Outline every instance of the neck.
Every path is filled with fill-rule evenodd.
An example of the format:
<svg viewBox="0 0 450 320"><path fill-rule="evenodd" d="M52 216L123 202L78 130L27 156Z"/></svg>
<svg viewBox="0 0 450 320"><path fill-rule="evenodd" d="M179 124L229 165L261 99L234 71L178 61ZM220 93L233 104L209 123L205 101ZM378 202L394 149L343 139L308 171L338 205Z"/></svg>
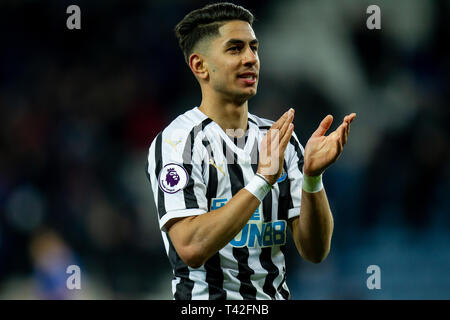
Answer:
<svg viewBox="0 0 450 320"><path fill-rule="evenodd" d="M202 102L199 108L200 112L201 111L220 126L224 131L228 133L227 130L234 130L241 129L245 132L247 128L248 114L248 100L241 104L228 101L222 101L218 99L208 99L203 96Z"/></svg>

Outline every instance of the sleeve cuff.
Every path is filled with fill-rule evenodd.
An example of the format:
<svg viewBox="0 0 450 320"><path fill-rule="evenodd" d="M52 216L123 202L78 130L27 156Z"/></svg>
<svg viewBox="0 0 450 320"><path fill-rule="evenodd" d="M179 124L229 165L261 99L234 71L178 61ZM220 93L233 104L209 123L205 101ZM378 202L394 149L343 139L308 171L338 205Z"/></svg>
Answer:
<svg viewBox="0 0 450 320"><path fill-rule="evenodd" d="M192 216L200 215L207 212L203 209L199 209L197 208L195 209L187 209L170 211L165 214L159 221L160 229L165 232L167 232L166 223L170 220L176 218L180 218Z"/></svg>
<svg viewBox="0 0 450 320"><path fill-rule="evenodd" d="M295 217L300 215L300 207L295 207L288 210L288 220Z"/></svg>

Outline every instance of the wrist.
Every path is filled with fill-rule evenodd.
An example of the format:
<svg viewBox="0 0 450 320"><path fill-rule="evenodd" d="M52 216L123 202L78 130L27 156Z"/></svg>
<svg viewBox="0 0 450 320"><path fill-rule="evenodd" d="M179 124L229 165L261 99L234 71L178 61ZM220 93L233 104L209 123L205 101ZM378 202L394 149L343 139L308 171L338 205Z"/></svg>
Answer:
<svg viewBox="0 0 450 320"><path fill-rule="evenodd" d="M256 172L255 176L260 177L262 179L273 188L273 183L271 183L271 182L267 177L260 173Z"/></svg>
<svg viewBox="0 0 450 320"><path fill-rule="evenodd" d="M303 180L302 189L307 192L310 193L315 193L320 191L323 189L322 174L321 174L317 176L310 176L306 174L303 174Z"/></svg>
<svg viewBox="0 0 450 320"><path fill-rule="evenodd" d="M245 189L251 193L261 202L262 202L265 196L271 191L272 187L272 185L262 176L258 174L256 174L249 182L245 187Z"/></svg>
<svg viewBox="0 0 450 320"><path fill-rule="evenodd" d="M263 172L267 173L266 170L258 168L258 169L255 174L262 178L266 181L272 186L275 184L277 179L273 179L276 177L273 175L267 174L263 174Z"/></svg>

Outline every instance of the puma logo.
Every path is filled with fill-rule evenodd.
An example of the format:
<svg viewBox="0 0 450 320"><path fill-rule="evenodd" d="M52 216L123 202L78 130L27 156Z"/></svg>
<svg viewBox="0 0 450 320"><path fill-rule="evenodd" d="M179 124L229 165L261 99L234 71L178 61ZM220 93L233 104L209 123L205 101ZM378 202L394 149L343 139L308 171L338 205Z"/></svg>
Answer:
<svg viewBox="0 0 450 320"><path fill-rule="evenodd" d="M226 176L225 172L223 170L223 166L219 166L215 163L213 159L210 159L210 164L212 165L218 170L225 176Z"/></svg>
<svg viewBox="0 0 450 320"><path fill-rule="evenodd" d="M175 142L174 142L171 140L167 138L163 141L165 142L172 146L176 152L177 145L182 141L181 139Z"/></svg>

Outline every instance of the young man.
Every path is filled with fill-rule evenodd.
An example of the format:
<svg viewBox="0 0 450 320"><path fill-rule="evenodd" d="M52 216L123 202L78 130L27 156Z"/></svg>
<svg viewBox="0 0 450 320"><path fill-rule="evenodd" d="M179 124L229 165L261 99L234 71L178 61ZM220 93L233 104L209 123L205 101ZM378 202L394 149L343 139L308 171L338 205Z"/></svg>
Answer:
<svg viewBox="0 0 450 320"><path fill-rule="evenodd" d="M248 100L256 94L260 64L258 56L258 41L252 29L253 16L247 9L228 3L217 3L191 12L177 25L175 30L187 63L200 84L202 95L201 104L178 117L153 140L149 151L147 168L158 212L159 222L165 246L174 274L172 288L175 299L289 299L290 294L285 279L286 228L290 228L297 248L302 257L314 263L321 262L329 253L333 227L333 220L325 191L322 185L322 174L340 155L349 133L350 124L356 115L348 115L335 131L325 137L333 119L331 114L324 118L303 149L293 131L294 110L290 109L275 122L260 118L248 112Z"/></svg>

